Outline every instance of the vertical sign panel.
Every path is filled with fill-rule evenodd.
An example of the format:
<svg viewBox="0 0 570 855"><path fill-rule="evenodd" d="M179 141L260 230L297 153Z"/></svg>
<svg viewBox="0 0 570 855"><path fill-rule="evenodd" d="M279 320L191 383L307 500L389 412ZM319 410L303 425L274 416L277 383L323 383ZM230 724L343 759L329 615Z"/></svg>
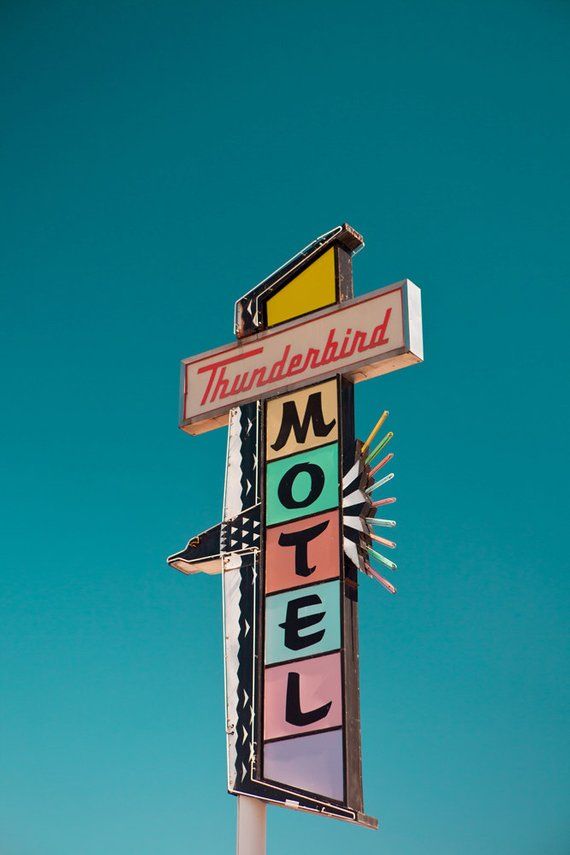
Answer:
<svg viewBox="0 0 570 855"><path fill-rule="evenodd" d="M266 475L264 496L265 512L265 539L263 689L263 737L262 767L264 779L329 800L345 803L345 761L342 598L341 531L339 380L335 379L269 400L266 405L265 432Z"/></svg>

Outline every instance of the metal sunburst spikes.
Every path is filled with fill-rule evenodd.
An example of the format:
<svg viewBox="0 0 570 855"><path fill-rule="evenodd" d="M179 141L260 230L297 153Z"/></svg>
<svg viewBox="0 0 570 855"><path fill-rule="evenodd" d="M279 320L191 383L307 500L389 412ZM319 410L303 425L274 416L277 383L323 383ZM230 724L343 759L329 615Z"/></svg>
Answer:
<svg viewBox="0 0 570 855"><path fill-rule="evenodd" d="M397 565L372 546L373 542L392 549L396 548L396 543L373 532L372 526L395 527L396 521L374 518L378 507L396 502L395 497L387 497L372 501L371 494L384 486L394 478L394 473L390 473L375 481L373 476L395 457L393 453L386 454L372 469L370 465L395 435L390 430L371 452L367 453L373 440L390 413L385 409L367 439L362 445L358 440L355 446L355 462L343 478L343 544L345 554L362 572L378 581L392 594L396 594L396 588L375 570L371 562L375 560L391 571L397 570Z"/></svg>

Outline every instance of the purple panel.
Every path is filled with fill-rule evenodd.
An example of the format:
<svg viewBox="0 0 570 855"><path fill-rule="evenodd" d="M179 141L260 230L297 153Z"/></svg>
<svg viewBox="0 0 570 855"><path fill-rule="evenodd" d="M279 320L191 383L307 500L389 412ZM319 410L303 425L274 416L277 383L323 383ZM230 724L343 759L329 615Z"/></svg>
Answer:
<svg viewBox="0 0 570 855"><path fill-rule="evenodd" d="M316 734L280 740L264 744L264 778L305 790L340 801L344 799L343 770L343 748L342 729Z"/></svg>

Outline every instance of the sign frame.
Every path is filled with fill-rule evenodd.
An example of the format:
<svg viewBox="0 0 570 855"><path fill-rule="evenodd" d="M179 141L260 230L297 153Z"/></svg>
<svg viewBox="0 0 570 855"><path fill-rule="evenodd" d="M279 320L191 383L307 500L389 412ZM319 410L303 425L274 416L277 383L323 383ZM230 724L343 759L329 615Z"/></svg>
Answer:
<svg viewBox="0 0 570 855"><path fill-rule="evenodd" d="M397 499L370 494L394 478L394 473L373 477L394 455L390 453L371 465L393 436L391 431L372 448L371 443L389 414L385 410L363 445L355 436L354 384L423 361L421 290L406 278L359 297L353 297L352 257L365 242L347 223L316 239L235 303L234 328L237 340L181 361L180 428L193 436L228 424L227 459L222 521L194 537L167 562L185 574L222 574L228 792L238 796L238 804L276 804L377 829L378 820L364 813L361 752L358 620L359 570L395 594L395 587L371 567L372 556L393 571L397 566L371 546L377 541L393 549L397 544L376 534L372 525L395 526L394 520L375 519L377 508Z"/></svg>

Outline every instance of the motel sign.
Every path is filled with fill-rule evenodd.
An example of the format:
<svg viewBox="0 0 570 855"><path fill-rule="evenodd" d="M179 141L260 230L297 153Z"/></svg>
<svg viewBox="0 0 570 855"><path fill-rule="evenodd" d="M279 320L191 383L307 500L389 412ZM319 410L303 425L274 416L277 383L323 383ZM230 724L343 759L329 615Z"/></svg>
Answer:
<svg viewBox="0 0 570 855"><path fill-rule="evenodd" d="M362 787L358 651L358 571L376 579L392 593L396 589L374 566L395 570L396 565L384 553L396 545L381 535L396 522L382 517L381 509L396 500L385 493L393 474L375 476L394 456L390 453L379 459L392 437L391 431L374 447L373 440L388 415L384 412L365 444L354 437L354 384L423 360L420 289L408 279L354 299L351 256L364 245L361 236L346 224L323 235L240 299L235 306L235 342L182 361L181 428L192 435L228 425L227 469L221 522L191 539L185 549L169 557L169 564L184 573L221 574L223 590L228 788L231 793L376 828L378 821L364 812Z"/></svg>

